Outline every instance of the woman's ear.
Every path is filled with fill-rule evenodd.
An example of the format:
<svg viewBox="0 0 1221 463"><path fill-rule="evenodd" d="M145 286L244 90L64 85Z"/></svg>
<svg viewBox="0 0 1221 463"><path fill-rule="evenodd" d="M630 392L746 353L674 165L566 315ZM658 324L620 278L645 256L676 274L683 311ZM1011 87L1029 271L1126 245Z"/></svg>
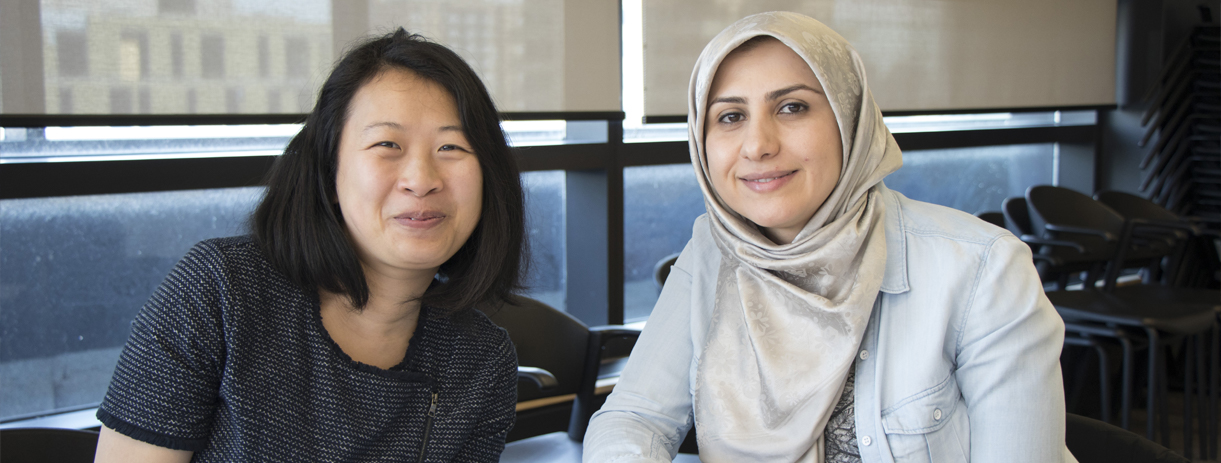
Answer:
<svg viewBox="0 0 1221 463"><path fill-rule="evenodd" d="M336 195L332 194L327 196L329 196L331 208L334 215L339 223L341 224L344 222L344 218L342 210L338 201Z"/></svg>

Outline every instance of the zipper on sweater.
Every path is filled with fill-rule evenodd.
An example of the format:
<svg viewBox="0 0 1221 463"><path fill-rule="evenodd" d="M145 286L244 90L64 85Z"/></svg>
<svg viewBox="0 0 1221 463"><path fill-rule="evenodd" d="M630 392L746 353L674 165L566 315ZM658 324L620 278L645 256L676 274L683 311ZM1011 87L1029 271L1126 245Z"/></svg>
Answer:
<svg viewBox="0 0 1221 463"><path fill-rule="evenodd" d="M434 391L431 396L431 402L427 414L420 454L418 461L419 463L423 463L425 460L427 445L437 405L438 394Z"/></svg>

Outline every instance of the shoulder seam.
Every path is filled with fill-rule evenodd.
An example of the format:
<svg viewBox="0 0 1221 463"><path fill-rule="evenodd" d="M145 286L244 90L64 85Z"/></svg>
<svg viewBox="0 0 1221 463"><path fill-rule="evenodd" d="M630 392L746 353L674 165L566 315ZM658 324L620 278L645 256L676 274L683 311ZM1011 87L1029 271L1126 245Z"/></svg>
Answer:
<svg viewBox="0 0 1221 463"><path fill-rule="evenodd" d="M980 284L984 273L987 268L992 253L995 249L997 242L1001 240L1005 235L999 234L988 241L975 273L970 292L970 296L966 303L964 312L960 319L957 328L958 332L955 341L955 349L956 357L962 346L962 340L965 335L965 328L967 320L972 314L974 309L974 304L977 297ZM955 365L957 368L957 361Z"/></svg>

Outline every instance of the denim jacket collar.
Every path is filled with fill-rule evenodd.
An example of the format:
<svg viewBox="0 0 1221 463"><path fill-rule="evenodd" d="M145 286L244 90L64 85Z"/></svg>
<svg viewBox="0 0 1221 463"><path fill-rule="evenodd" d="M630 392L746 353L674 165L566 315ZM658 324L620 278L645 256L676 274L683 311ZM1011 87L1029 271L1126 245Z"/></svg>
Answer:
<svg viewBox="0 0 1221 463"><path fill-rule="evenodd" d="M876 190L885 206L885 228L887 248L887 259L881 291L890 294L899 294L909 290L908 277L908 268L906 260L906 237L901 206L895 195L880 181L876 186Z"/></svg>

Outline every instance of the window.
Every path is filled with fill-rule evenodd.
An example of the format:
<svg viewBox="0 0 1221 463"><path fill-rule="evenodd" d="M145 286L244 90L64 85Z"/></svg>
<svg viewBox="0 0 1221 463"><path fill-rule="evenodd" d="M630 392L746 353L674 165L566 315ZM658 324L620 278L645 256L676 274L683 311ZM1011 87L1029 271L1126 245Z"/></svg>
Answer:
<svg viewBox="0 0 1221 463"><path fill-rule="evenodd" d="M67 109L69 114L111 114L108 88L143 81L149 84L152 114L226 113L225 88L241 87L248 92L240 111L256 115L272 107L256 96L273 87L283 92L278 111L292 113L309 111L314 94L339 53L365 37L387 33L400 26L451 47L475 68L502 111L618 111L618 2L575 3L571 0L427 0L407 2L387 0L272 0L235 2L95 0L91 1L34 1L21 20L5 20L7 34L47 42L22 53L5 54L18 60L4 63L5 74L15 69L45 69L44 73L14 79L4 76L4 101L31 99L29 109L5 108L11 113L37 114ZM59 88L70 88L75 96L71 104L59 104ZM195 104L185 95L195 90Z"/></svg>
<svg viewBox="0 0 1221 463"><path fill-rule="evenodd" d="M281 112L281 92L276 89L267 89L267 113L276 113Z"/></svg>
<svg viewBox="0 0 1221 463"><path fill-rule="evenodd" d="M270 76L270 60L271 62L269 39L267 36L260 36L257 41L258 59L259 77L266 78Z"/></svg>
<svg viewBox="0 0 1221 463"><path fill-rule="evenodd" d="M73 110L73 94L71 88L59 88L59 113L71 113Z"/></svg>
<svg viewBox="0 0 1221 463"><path fill-rule="evenodd" d="M233 114L240 113L242 109L245 91L239 87L232 87L227 89L226 90L226 112Z"/></svg>
<svg viewBox="0 0 1221 463"><path fill-rule="evenodd" d="M912 199L943 205L969 213L1000 211L1002 201L1008 197L1023 196L1029 186L1055 184L1054 174L1057 148L1055 144L1031 144L932 150L904 151L904 166L884 179L886 185Z"/></svg>
<svg viewBox="0 0 1221 463"><path fill-rule="evenodd" d="M119 80L123 82L136 82L149 76L150 70L147 34L141 31L126 31L121 36L118 52L118 68Z"/></svg>
<svg viewBox="0 0 1221 463"><path fill-rule="evenodd" d="M67 30L60 30L56 32L58 73L64 77L83 77L88 75L89 63L88 44L86 40L86 35L83 31Z"/></svg>
<svg viewBox="0 0 1221 463"><path fill-rule="evenodd" d="M261 196L262 188L253 188L0 200L0 274L4 277L0 298L0 374L0 420L95 405L101 400L135 314L190 246L203 239L244 233L245 219Z"/></svg>
<svg viewBox="0 0 1221 463"><path fill-rule="evenodd" d="M130 87L115 87L110 89L109 95L110 97L110 114L129 114L133 113L133 95Z"/></svg>
<svg viewBox="0 0 1221 463"><path fill-rule="evenodd" d="M214 79L219 79L225 77L225 43L223 36L209 34L201 37L200 42L200 58L201 76L205 78Z"/></svg>
<svg viewBox="0 0 1221 463"><path fill-rule="evenodd" d="M157 0L158 12L161 14L180 14L185 15L194 14L195 10L195 0Z"/></svg>
<svg viewBox="0 0 1221 463"><path fill-rule="evenodd" d="M526 288L523 295L536 299L560 310L565 310L565 256L564 171L552 171L523 172L522 182L526 195L526 234L530 250L529 270L524 281Z"/></svg>
<svg viewBox="0 0 1221 463"><path fill-rule="evenodd" d="M175 78L180 78L184 76L183 37L181 33L172 33L170 37L171 75Z"/></svg>
<svg viewBox="0 0 1221 463"><path fill-rule="evenodd" d="M660 286L654 281L654 269L660 261L681 251L690 238L693 223L697 217L705 212L704 199L690 163L655 166L627 167L624 171L624 317L627 322L644 320L651 313L660 291Z"/></svg>
<svg viewBox="0 0 1221 463"><path fill-rule="evenodd" d="M310 67L309 43L306 39L299 37L290 37L284 39L284 49L285 71L287 78L297 80L305 78L309 75Z"/></svg>

